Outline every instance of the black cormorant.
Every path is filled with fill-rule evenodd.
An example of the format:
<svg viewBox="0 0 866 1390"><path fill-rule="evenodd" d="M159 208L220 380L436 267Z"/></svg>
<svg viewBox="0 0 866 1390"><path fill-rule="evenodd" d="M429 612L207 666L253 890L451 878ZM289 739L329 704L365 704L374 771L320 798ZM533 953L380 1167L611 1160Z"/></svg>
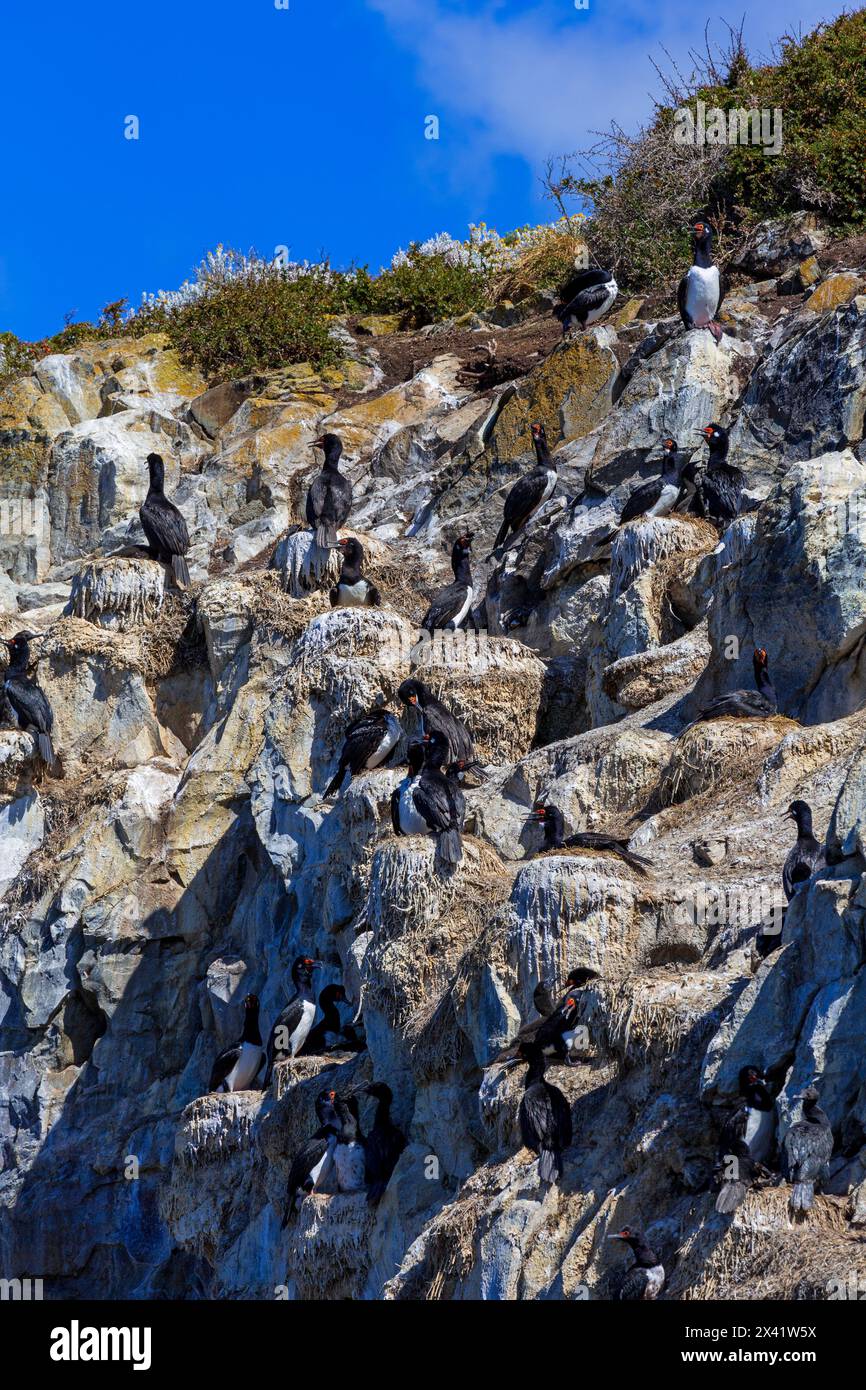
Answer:
<svg viewBox="0 0 866 1390"><path fill-rule="evenodd" d="M455 581L437 592L421 622L421 627L431 634L436 630L458 630L470 612L474 594L470 563L471 543L474 536L470 533L464 533L455 542L452 550L451 563Z"/></svg>
<svg viewBox="0 0 866 1390"><path fill-rule="evenodd" d="M815 873L826 867L826 855L825 848L813 833L811 808L804 800L795 800L789 807L785 817L794 821L797 827L797 838L784 863L782 876L784 892L789 902Z"/></svg>
<svg viewBox="0 0 866 1390"><path fill-rule="evenodd" d="M809 1086L801 1095L803 1119L789 1127L783 1142L787 1178L792 1185L790 1207L793 1213L807 1212L813 1205L815 1183L820 1180L833 1152L833 1134L829 1119L818 1103L819 1095L815 1086Z"/></svg>
<svg viewBox="0 0 866 1390"><path fill-rule="evenodd" d="M763 649L755 649L753 656L753 669L757 690L737 690L720 696L713 700L696 715L695 723L725 717L748 718L766 718L778 713L777 696L769 675L767 651Z"/></svg>
<svg viewBox="0 0 866 1390"><path fill-rule="evenodd" d="M322 549L335 548L338 542L337 530L345 524L351 510L353 494L352 482L338 470L343 447L341 439L333 433L327 433L313 442L313 446L324 450L325 456L323 468L310 485L306 501L306 520L315 533L317 545Z"/></svg>
<svg viewBox="0 0 866 1390"><path fill-rule="evenodd" d="M525 823L543 826L544 832L544 849L582 848L592 851L606 851L617 855L638 872L645 875L652 864L647 859L630 851L626 840L605 833L587 832L578 832L566 837L564 831L564 817L557 807L539 800Z"/></svg>
<svg viewBox="0 0 866 1390"><path fill-rule="evenodd" d="M381 597L379 591L362 573L365 556L361 543L355 537L345 537L339 540L337 546L342 556L341 572L337 584L331 588L329 595L331 607L377 607L381 605Z"/></svg>
<svg viewBox="0 0 866 1390"><path fill-rule="evenodd" d="M513 1065L523 1062L528 1064L519 1112L519 1123L523 1144L538 1155L540 1179L544 1182L554 1183L561 1177L563 1169L563 1152L572 1143L572 1122L570 1109L565 1097L559 1089L544 1079L546 1060L542 1046L536 1041L525 1041L521 1043Z"/></svg>
<svg viewBox="0 0 866 1390"><path fill-rule="evenodd" d="M333 796L340 790L348 770L350 783L352 777L380 766L385 762L399 741L402 731L398 718L389 709L375 708L351 722L346 731L337 771L324 792L325 798Z"/></svg>
<svg viewBox="0 0 866 1390"><path fill-rule="evenodd" d="M174 575L179 584L187 587L191 581L185 557L190 541L187 525L180 511L164 494L164 463L160 454L150 453L147 458L149 473L149 490L139 512L140 519L152 557L162 563L171 565Z"/></svg>
<svg viewBox="0 0 866 1390"><path fill-rule="evenodd" d="M232 1092L250 1089L264 1061L264 1052L259 1023L259 999L251 993L244 998L244 1023L240 1042L221 1051L215 1060L212 1069L208 1088L209 1092Z"/></svg>
<svg viewBox="0 0 866 1390"><path fill-rule="evenodd" d="M391 1090L385 1083L375 1082L366 1087L366 1094L376 1099L378 1103L373 1124L364 1142L365 1152L365 1175L368 1203L375 1205L380 1201L399 1158L406 1146L406 1139L390 1118L390 1107L393 1099Z"/></svg>
<svg viewBox="0 0 866 1390"><path fill-rule="evenodd" d="M5 642L9 652L9 664L3 681L3 691L20 729L35 736L37 751L43 762L50 767L54 766L55 758L52 740L53 712L46 696L36 681L27 674L30 657L30 641L41 640L46 635L23 631Z"/></svg>
<svg viewBox="0 0 866 1390"><path fill-rule="evenodd" d="M541 423L532 423L531 430L536 456L536 467L512 486L506 497L502 522L488 560L510 535L516 535L543 503L547 501L554 491L557 481L556 463L550 452L544 427Z"/></svg>
<svg viewBox="0 0 866 1390"><path fill-rule="evenodd" d="M417 710L421 721L421 734L439 732L447 740L450 757L455 760L475 761L476 755L471 736L463 723L458 719L435 697L426 685L415 679L407 679L398 688L398 697L408 708Z"/></svg>

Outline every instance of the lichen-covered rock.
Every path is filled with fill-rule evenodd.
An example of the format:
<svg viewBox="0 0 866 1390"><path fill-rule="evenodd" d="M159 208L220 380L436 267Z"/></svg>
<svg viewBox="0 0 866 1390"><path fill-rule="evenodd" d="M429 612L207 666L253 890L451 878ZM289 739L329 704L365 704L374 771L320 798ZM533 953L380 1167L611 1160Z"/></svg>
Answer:
<svg viewBox="0 0 866 1390"><path fill-rule="evenodd" d="M518 343L514 381L474 392L460 345L480 316L377 342L340 320L330 330L348 355L335 369L301 363L211 387L181 365L162 335L91 343L44 360L0 396L0 602L3 637L34 628L31 671L53 706L58 765L49 771L4 700L0 707L0 1276L44 1278L47 1298L368 1299L607 1299L624 1258L607 1236L626 1222L643 1225L667 1270L666 1298L814 1298L864 1264L854 1249L866 1216L864 789L863 552L864 269L856 239L830 249L812 216L756 231L746 261L763 280L736 287L723 306L724 338L691 331L634 303L600 327L560 340L543 298L527 294L496 317L499 361ZM715 1213L712 1180L719 1136L747 1062L778 1075L780 1135L799 1114L797 1095L816 1076L836 1148L808 1221L792 1223L784 1181L764 1176L731 1218ZM480 763L465 773L461 863L443 864L433 836L394 836L389 804L420 721L396 696L410 675L426 681L473 733ZM277 1063L268 1091L208 1095L213 1058L239 1035L244 996L257 994L264 1038L292 993L291 963L301 952L317 958L315 989L340 982L363 1045ZM549 1059L574 1121L562 1184L544 1184L517 1122L524 1072L495 1060L577 965L600 972L580 993L572 1063ZM289 1210L291 1160L318 1125L314 1100L323 1087L357 1096L365 1135L375 1118L370 1082L387 1082L406 1145L379 1205L328 1181ZM731 425L731 457L746 473L746 511L723 531L689 516L634 521L603 546L633 488L657 474L659 440L670 433L699 462L699 430L712 419ZM302 509L317 462L311 443L329 428L341 433L355 500L350 521L383 599L380 609L330 609L339 556L316 551ZM138 516L151 448L167 458L169 490L191 527L189 590L141 553ZM556 492L507 545L491 555L506 490L535 463L527 425L543 418L559 465ZM326 797L350 720L376 706L393 710L405 731L388 760ZM418 625L433 592L449 581L452 543L472 530L473 610L467 632L422 634ZM752 648L766 647L780 711L768 719L695 719L713 695L753 684ZM831 860L786 906L780 874L795 833L786 808L805 799ZM539 798L561 810L566 832L607 832L647 862L595 847L548 850L529 812ZM46 501L42 535L9 530L5 505ZM759 942L785 911L780 948L763 959Z"/></svg>

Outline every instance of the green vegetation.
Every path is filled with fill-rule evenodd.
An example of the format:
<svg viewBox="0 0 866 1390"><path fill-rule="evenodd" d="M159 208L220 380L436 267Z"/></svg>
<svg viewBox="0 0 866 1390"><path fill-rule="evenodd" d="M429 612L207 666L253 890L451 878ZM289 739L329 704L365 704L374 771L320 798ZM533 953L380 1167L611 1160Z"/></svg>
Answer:
<svg viewBox="0 0 866 1390"><path fill-rule="evenodd" d="M588 198L592 209L586 234L598 259L613 266L623 289L634 291L661 288L674 277L687 251L687 221L700 213L715 225L722 254L756 221L803 208L817 212L843 234L866 224L866 10L862 9L819 27L805 38L784 37L772 65L752 66L739 32L721 57L708 54L700 73L689 81L661 77L666 91L650 126L633 138L616 128L588 155L566 157L558 178L548 178L548 191L562 208L570 197ZM694 111L697 100L723 111L756 109L782 112L782 147L778 155L766 155L761 145L743 144L693 146L674 142L675 113L687 105ZM601 176L586 176L592 165L604 167Z"/></svg>

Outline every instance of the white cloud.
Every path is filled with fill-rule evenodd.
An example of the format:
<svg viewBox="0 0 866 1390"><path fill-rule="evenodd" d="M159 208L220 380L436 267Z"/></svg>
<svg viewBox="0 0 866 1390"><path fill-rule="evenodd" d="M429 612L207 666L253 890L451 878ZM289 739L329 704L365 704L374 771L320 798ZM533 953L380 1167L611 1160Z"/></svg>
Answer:
<svg viewBox="0 0 866 1390"><path fill-rule="evenodd" d="M590 12L575 12L571 0L551 0L527 9L499 0L472 0L368 0L369 7L382 15L398 43L414 55L420 83L431 95L431 110L444 117L442 139L450 138L448 121L459 123L458 146L478 162L502 154L523 156L536 171L546 156L568 152L592 142L592 132L607 128L612 120L632 130L652 113L651 91L659 89L649 56L662 57L662 46L687 69L689 48L702 48L707 12L696 8L692 0L662 0L649 9L645 2L590 0ZM746 13L746 36L753 53L766 55L776 37L791 26L813 27L820 19L835 17L845 6L811 0L767 0ZM727 36L722 20L715 20L710 31L719 42ZM476 163L475 177L484 177Z"/></svg>

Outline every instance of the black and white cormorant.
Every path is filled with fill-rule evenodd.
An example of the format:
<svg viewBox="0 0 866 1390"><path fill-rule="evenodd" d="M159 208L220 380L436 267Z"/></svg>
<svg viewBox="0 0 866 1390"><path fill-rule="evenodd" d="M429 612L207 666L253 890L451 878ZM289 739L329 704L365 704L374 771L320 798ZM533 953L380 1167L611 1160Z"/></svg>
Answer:
<svg viewBox="0 0 866 1390"><path fill-rule="evenodd" d="M454 582L442 588L434 597L421 623L421 628L432 634L436 630L457 630L463 624L471 610L474 594L470 559L473 533L465 533L455 541L452 551L451 560Z"/></svg>
<svg viewBox="0 0 866 1390"><path fill-rule="evenodd" d="M337 584L332 587L329 594L331 607L377 607L381 605L381 597L379 591L362 573L365 556L361 543L355 537L345 537L340 539L337 546L342 556L341 572Z"/></svg>
<svg viewBox="0 0 866 1390"><path fill-rule="evenodd" d="M655 1300L663 1290L666 1278L664 1268L656 1253L650 1246L643 1232L625 1225L619 1232L611 1234L608 1239L623 1241L630 1247L636 1261L625 1273L618 1283L616 1297L622 1301Z"/></svg>
<svg viewBox="0 0 866 1390"><path fill-rule="evenodd" d="M268 1042L268 1065L264 1083L265 1089L270 1082L275 1062L296 1058L313 1027L316 1011L316 1003L312 988L312 974L322 963L307 956L298 956L293 963L291 972L295 991L275 1021Z"/></svg>
<svg viewBox="0 0 866 1390"><path fill-rule="evenodd" d="M312 447L323 449L325 456L322 470L313 481L308 491L306 502L306 520L315 533L317 545L323 549L337 547L337 530L346 523L352 506L353 492L351 481L339 471L339 464L343 447L341 439L333 433L327 433L314 441Z"/></svg>
<svg viewBox="0 0 866 1390"><path fill-rule="evenodd" d="M697 465L694 470L695 492L689 508L697 515L708 518L718 526L725 527L740 514L746 479L743 471L728 461L729 439L728 431L718 423L713 422L704 427L699 433L709 446L709 456L705 466Z"/></svg>
<svg viewBox="0 0 866 1390"><path fill-rule="evenodd" d="M140 519L152 557L164 564L170 564L175 577L179 584L187 587L191 581L185 557L190 541L187 525L180 511L164 494L164 462L160 454L150 453L147 458L149 473L149 490L139 512Z"/></svg>
<svg viewBox="0 0 866 1390"><path fill-rule="evenodd" d="M425 743L413 742L409 749L409 773L392 793L391 804L392 824L396 835L436 835L439 854L443 862L454 865L462 860L461 826L453 790L446 776L437 769L427 765ZM434 744L442 737L436 732L424 736Z"/></svg>
<svg viewBox="0 0 866 1390"><path fill-rule="evenodd" d="M261 1068L265 1056L259 1025L259 999L251 993L244 998L244 1023L240 1042L221 1051L215 1060L212 1069L208 1089L210 1093L240 1091L250 1089Z"/></svg>
<svg viewBox="0 0 866 1390"><path fill-rule="evenodd" d="M293 1160L287 1184L287 1204L281 1227L287 1226L290 1217L294 1214L305 1194L318 1190L326 1184L333 1167L333 1156L340 1124L335 1108L336 1090L324 1088L316 1097L315 1106L319 1127L302 1146Z"/></svg>
<svg viewBox="0 0 866 1390"><path fill-rule="evenodd" d="M551 804L539 801L535 805L526 823L543 826L544 832L544 849L582 848L592 851L606 851L616 855L642 875L652 866L649 860L629 850L627 840L603 833L589 832L578 832L565 837L564 818L560 810Z"/></svg>
<svg viewBox="0 0 866 1390"><path fill-rule="evenodd" d="M322 1016L312 1027L299 1051L299 1055L320 1055L339 1048L343 1038L343 1027L337 1004L346 1002L345 988L340 984L328 984L319 994L318 1003Z"/></svg>
<svg viewBox="0 0 866 1390"><path fill-rule="evenodd" d="M640 485L630 495L620 513L618 526L595 542L596 548L609 543L616 535L619 529L628 522L643 517L647 518L668 516L682 496L681 476L683 464L676 441L670 437L663 441L661 471L658 477Z"/></svg>
<svg viewBox="0 0 866 1390"><path fill-rule="evenodd" d="M398 695L407 708L417 710L420 717L422 734L436 732L442 734L447 742L451 759L456 761L462 759L468 763L475 761L476 755L472 738L464 724L452 714L432 693L426 685L415 679L408 679L399 686Z"/></svg>
<svg viewBox="0 0 866 1390"><path fill-rule="evenodd" d="M813 1206L815 1183L820 1181L832 1155L834 1145L832 1129L828 1117L819 1104L819 1092L811 1085L801 1095L802 1119L788 1129L783 1142L786 1175L792 1186L789 1206L794 1213L806 1212Z"/></svg>
<svg viewBox="0 0 866 1390"><path fill-rule="evenodd" d="M380 766L386 761L401 737L402 729L396 715L384 708L375 708L351 722L346 732L337 771L325 791L323 796L331 797L341 789L347 770L350 774L349 783L352 777Z"/></svg>
<svg viewBox="0 0 866 1390"><path fill-rule="evenodd" d="M493 1063L503 1063L517 1058L524 1042L536 1043L541 1046L546 1056L552 1056L571 1064L575 1059L573 1053L579 1009L578 993L590 981L599 977L598 972L590 968L581 967L570 971L565 983L565 992L556 1005L550 997L548 987L540 983L533 995L533 1001L540 1016L522 1025L515 1039L498 1053Z"/></svg>
<svg viewBox="0 0 866 1390"><path fill-rule="evenodd" d="M717 265L712 262L712 229L706 222L698 220L693 224L692 233L693 264L680 281L678 289L678 307L681 318L686 329L707 327L718 342L722 336L722 329L715 319L723 301L726 287Z"/></svg>
<svg viewBox="0 0 866 1390"><path fill-rule="evenodd" d="M785 818L793 820L797 827L797 838L784 863L782 876L784 893L789 902L814 874L827 866L825 848L813 833L812 812L808 804L802 800L795 800L789 807Z"/></svg>
<svg viewBox="0 0 866 1390"><path fill-rule="evenodd" d="M741 1103L725 1122L720 1135L715 1170L719 1191L716 1202L716 1212L731 1214L743 1201L757 1171L767 1160L772 1150L775 1132L775 1102L763 1073L754 1065L742 1067L739 1074L739 1088Z"/></svg>
<svg viewBox="0 0 866 1390"><path fill-rule="evenodd" d="M524 1091L519 1110L519 1123L523 1144L538 1155L540 1179L544 1182L554 1183L561 1177L563 1169L563 1152L572 1143L572 1122L570 1108L563 1093L555 1086L545 1080L546 1060L543 1047L537 1040L523 1040L511 1065L527 1062L528 1067L524 1083Z"/></svg>
<svg viewBox="0 0 866 1390"><path fill-rule="evenodd" d="M767 651L761 648L753 652L753 668L757 690L737 690L718 697L712 701L697 714L695 723L724 717L747 718L767 718L777 713L777 696L769 675Z"/></svg>
<svg viewBox="0 0 866 1390"><path fill-rule="evenodd" d="M50 767L54 766L55 758L52 739L53 712L47 698L35 679L28 675L31 642L41 640L45 635L22 630L6 643L9 654L9 664L3 680L3 691L20 729L34 736L38 753L43 762Z"/></svg>
<svg viewBox="0 0 866 1390"><path fill-rule="evenodd" d="M517 534L526 524L532 516L551 496L556 486L557 476L556 462L550 452L544 427L541 423L532 423L531 430L536 456L536 467L513 485L505 499L503 520L488 559L509 537Z"/></svg>
<svg viewBox="0 0 866 1390"><path fill-rule="evenodd" d="M406 1138L393 1122L390 1115L390 1109L393 1097L391 1090L384 1082L374 1082L365 1088L367 1094L378 1101L373 1124L365 1140L365 1179L367 1186L367 1201L374 1206L381 1200L399 1158L406 1146Z"/></svg>
<svg viewBox="0 0 866 1390"><path fill-rule="evenodd" d="M563 299L568 301L552 310L562 324L564 334L575 321L582 330L604 317L615 302L618 292L618 287L612 272L602 269L585 269L572 276L563 291Z"/></svg>
<svg viewBox="0 0 866 1390"><path fill-rule="evenodd" d="M366 1166L365 1141L360 1129L357 1098L353 1096L341 1097L337 1095L335 1107L340 1126L334 1149L334 1166L338 1190L342 1193L360 1192L365 1186L365 1172Z"/></svg>

